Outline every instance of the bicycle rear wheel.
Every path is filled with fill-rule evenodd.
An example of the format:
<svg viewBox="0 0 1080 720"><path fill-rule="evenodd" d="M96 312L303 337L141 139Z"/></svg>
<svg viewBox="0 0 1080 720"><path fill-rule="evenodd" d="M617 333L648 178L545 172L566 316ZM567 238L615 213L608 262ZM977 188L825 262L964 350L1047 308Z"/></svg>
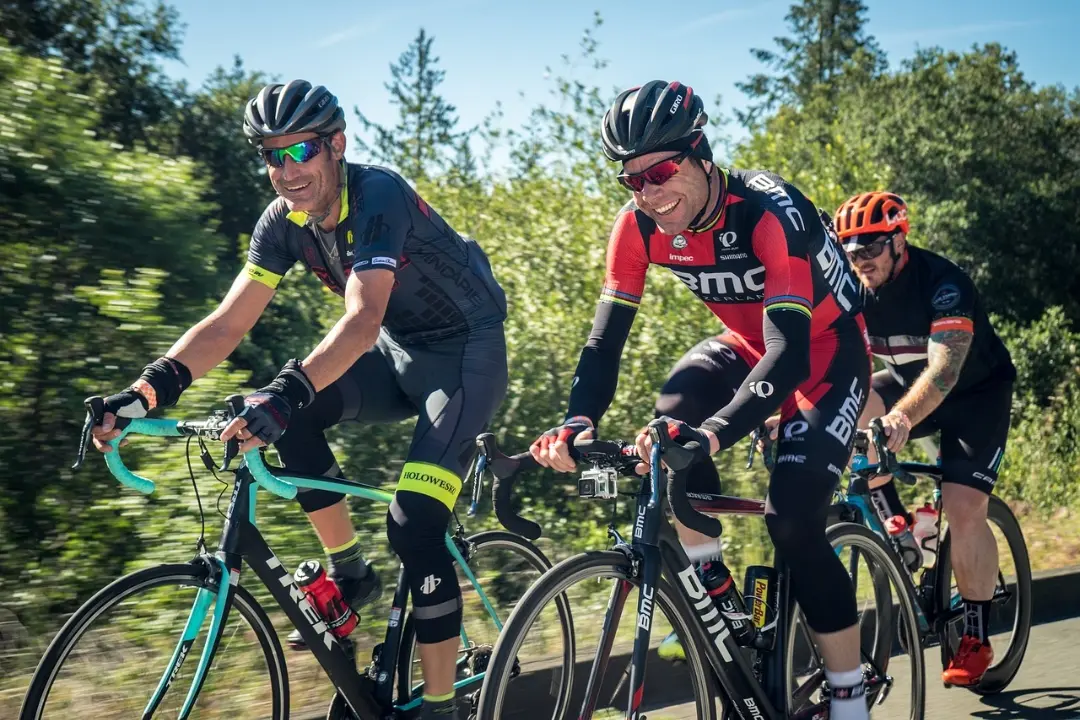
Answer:
<svg viewBox="0 0 1080 720"><path fill-rule="evenodd" d="M867 700L870 705L891 698L890 709L912 720L923 718L925 710L925 668L913 596L909 590L899 560L877 535L862 525L851 523L839 523L827 528L826 537L848 569L855 589L864 673L871 682L867 689ZM798 716L823 703L824 663L814 644L800 609L794 605L784 646L785 670L789 716ZM895 698L896 686L911 686L906 698ZM904 658L893 658L893 650L899 650Z"/></svg>
<svg viewBox="0 0 1080 720"><path fill-rule="evenodd" d="M645 622L636 613L639 583L629 558L621 551L588 552L569 558L554 566L521 598L499 636L484 681L478 708L478 720L512 720L528 712L532 718L538 710L547 718L550 706L538 708L528 688L547 681L544 665L520 662L521 653L532 645L544 644L542 617L554 611L554 601L565 593L574 609L576 637L588 650L573 667L572 686L579 689L572 705L552 718L597 718L623 717L630 700L626 661L638 622ZM672 600L675 592L664 578L659 579L653 599L656 609L650 622L654 645L672 628L682 638L687 663L678 675L678 687L667 687L659 682L649 683L650 671L655 679L661 660L647 673L643 703L654 707L665 704L664 695L679 695L678 705L686 702L684 691L692 692L694 709L699 720L716 720L717 712L710 668L699 652L687 620L679 615ZM611 614L613 631L605 652L601 642L601 628L605 621L605 606ZM593 703L582 702L580 688L594 687ZM663 709L655 709L648 716L664 717ZM597 656L611 661L602 666L596 662Z"/></svg>
<svg viewBox="0 0 1080 720"><path fill-rule="evenodd" d="M518 535L503 531L486 531L467 538L467 563L500 623L505 623L521 597L551 566L550 561L533 543ZM463 601L463 642L459 649L457 678L460 696L478 693L500 630L484 601L459 566L458 573ZM532 647L519 660L525 662L542 662L549 666L552 679L546 690L554 718L561 717L569 701L571 675L575 652L575 636L569 601L563 596L555 598L555 612L544 616L544 644ZM419 657L416 649L414 621L411 612L404 623L397 672L398 707L407 707L421 696L423 687Z"/></svg>
<svg viewBox="0 0 1080 720"><path fill-rule="evenodd" d="M155 566L118 579L97 593L68 620L50 644L33 675L20 714L20 720L123 717L180 717L206 640L209 617L192 645L175 657L187 620L203 590L217 595L217 581L203 562ZM270 718L277 720L287 717L289 703L287 670L280 645L266 613L243 587L237 587L212 661L189 716L203 718ZM159 688L167 676L172 681L162 695Z"/></svg>
<svg viewBox="0 0 1080 720"><path fill-rule="evenodd" d="M998 548L999 568L990 615L990 641L995 650L995 660L979 683L967 689L981 695L995 694L1006 688L1018 672L1026 651L1031 629L1032 577L1028 553L1020 525L1007 505L995 496L990 496L988 508L988 520ZM951 566L951 534L947 529L939 550L937 578L938 596L938 615L958 612L962 601ZM943 666L948 664L959 645L964 622L962 613L946 624L941 633L941 653Z"/></svg>

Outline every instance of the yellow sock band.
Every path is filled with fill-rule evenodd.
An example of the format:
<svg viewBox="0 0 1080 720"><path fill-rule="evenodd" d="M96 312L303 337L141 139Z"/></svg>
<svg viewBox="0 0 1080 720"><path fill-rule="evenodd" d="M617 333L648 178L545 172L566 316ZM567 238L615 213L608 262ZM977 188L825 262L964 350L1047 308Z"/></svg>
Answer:
<svg viewBox="0 0 1080 720"><path fill-rule="evenodd" d="M341 545L333 548L323 547L324 552L328 555L342 552L349 549L357 544L359 540L358 536L354 535L352 539Z"/></svg>
<svg viewBox="0 0 1080 720"><path fill-rule="evenodd" d="M424 702L433 703L444 702L452 699L456 696L454 691L451 691L445 694L436 696L432 695L424 694L423 697Z"/></svg>

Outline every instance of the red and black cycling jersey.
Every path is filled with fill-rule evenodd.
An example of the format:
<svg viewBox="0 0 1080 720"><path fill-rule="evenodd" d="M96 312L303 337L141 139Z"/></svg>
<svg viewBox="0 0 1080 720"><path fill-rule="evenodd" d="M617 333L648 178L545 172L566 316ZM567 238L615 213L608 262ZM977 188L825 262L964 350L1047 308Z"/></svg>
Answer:
<svg viewBox="0 0 1080 720"><path fill-rule="evenodd" d="M875 290L863 289L864 314L873 354L883 361L893 378L904 388L910 387L927 366L929 337L938 332L957 330L973 333L972 343L956 384L950 393L950 397L963 394L984 384L1015 379L1015 371L1009 352L992 327L979 295L969 276L953 262L935 253L909 244L907 248L908 259L893 280Z"/></svg>
<svg viewBox="0 0 1080 720"><path fill-rule="evenodd" d="M383 326L399 343L426 342L460 335L500 324L506 317L506 296L493 275L487 256L474 240L460 236L397 174L383 167L347 163L339 221L335 231L322 231L301 212L290 212L283 197L271 202L258 222L251 238L246 269L249 277L274 289L294 263L301 261L332 291L343 296L347 278L354 272L381 268L395 272L395 283L383 319Z"/></svg>
<svg viewBox="0 0 1080 720"><path fill-rule="evenodd" d="M775 174L754 170L721 171L723 210L710 229L667 236L632 201L620 211L615 221L607 250L607 272L590 339L582 353L569 403L568 417L585 416L597 423L614 397L620 357L643 293L648 267L653 264L669 268L737 336L762 356L731 403L714 415L730 430L723 442L734 443L777 409L808 376L824 373L824 368L811 368L811 346L836 345L838 336L849 333L865 336L860 317L860 292L845 255L835 243L813 204L794 187ZM795 398L813 406L815 398ZM830 353L816 353L816 357L831 357Z"/></svg>

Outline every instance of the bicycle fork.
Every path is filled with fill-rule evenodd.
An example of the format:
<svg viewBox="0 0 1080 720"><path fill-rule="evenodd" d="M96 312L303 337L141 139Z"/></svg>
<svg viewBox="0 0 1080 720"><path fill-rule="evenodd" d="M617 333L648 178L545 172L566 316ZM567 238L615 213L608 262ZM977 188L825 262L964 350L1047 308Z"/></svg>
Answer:
<svg viewBox="0 0 1080 720"><path fill-rule="evenodd" d="M178 676L212 608L212 618L204 646L190 687L177 720L185 720L189 716L205 680L207 672L216 652L222 634L226 611L231 605L234 589L239 581L241 558L235 551L238 544L238 518L246 512L251 520L254 515L256 485L249 481L243 482L243 473L238 473L226 517L230 519L223 531L218 553L214 557L202 552L192 563L203 563L207 569L208 586L200 587L180 638L169 662L155 690L143 711L142 720L148 720L153 717L165 694ZM247 498L240 495L244 487L248 492Z"/></svg>
<svg viewBox="0 0 1080 720"><path fill-rule="evenodd" d="M207 564L210 581L216 576L217 590L206 587L199 588L192 608L178 643L163 675L142 714L143 720L151 718L185 662L212 606L212 618L209 630L193 680L177 720L186 720L190 713L205 679L207 671L216 651L222 632L226 608L230 605L232 592L239 575L238 570L230 571L222 558L204 555L197 559Z"/></svg>

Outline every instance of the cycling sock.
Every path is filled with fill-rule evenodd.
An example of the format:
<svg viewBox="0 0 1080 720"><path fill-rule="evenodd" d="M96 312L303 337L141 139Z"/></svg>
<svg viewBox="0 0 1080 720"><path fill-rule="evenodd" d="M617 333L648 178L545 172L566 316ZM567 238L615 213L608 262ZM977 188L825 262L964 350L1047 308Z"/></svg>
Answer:
<svg viewBox="0 0 1080 720"><path fill-rule="evenodd" d="M898 515L904 516L910 528L914 523L914 518L907 510L899 495L895 482L891 478L888 483L871 491L872 500L876 506L878 502L881 502L886 510L887 517Z"/></svg>
<svg viewBox="0 0 1080 720"><path fill-rule="evenodd" d="M329 560L327 573L336 578L362 579L368 575L369 568L362 554L358 536L354 536L353 539L342 545L332 548L323 548Z"/></svg>
<svg viewBox="0 0 1080 720"><path fill-rule="evenodd" d="M869 713L866 701L862 668L857 668L849 671L835 672L825 669L825 675L830 688L830 699L829 716L830 720L869 720Z"/></svg>
<svg viewBox="0 0 1080 720"><path fill-rule="evenodd" d="M989 644L988 629L991 601L974 601L963 599L965 621L964 634L975 638L984 644Z"/></svg>
<svg viewBox="0 0 1080 720"><path fill-rule="evenodd" d="M421 710L421 718L425 720L428 718L439 718L440 720L456 718L456 704L454 690L444 695L432 696L425 694L423 697L423 702Z"/></svg>

